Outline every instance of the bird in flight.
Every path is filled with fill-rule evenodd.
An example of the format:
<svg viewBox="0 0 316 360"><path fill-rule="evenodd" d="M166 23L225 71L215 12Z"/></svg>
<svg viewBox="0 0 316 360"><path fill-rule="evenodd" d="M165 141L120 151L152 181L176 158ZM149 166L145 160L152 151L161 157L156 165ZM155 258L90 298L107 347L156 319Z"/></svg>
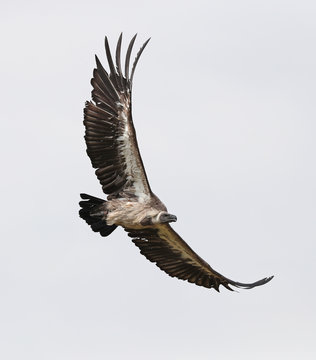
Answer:
<svg viewBox="0 0 316 360"><path fill-rule="evenodd" d="M149 40L144 43L137 54L130 70L130 59L136 35L131 39L126 52L124 70L121 64L121 55L122 33L117 41L114 63L107 38L105 38L105 48L109 71L106 71L96 55L96 64L91 81L92 89L92 101L87 101L84 110L85 141L88 155L104 193L108 195L106 201L86 194L80 194L81 198L79 215L90 225L93 231L98 232L102 236L109 236L118 226L122 226L142 254L148 259L169 275L207 288L213 288L218 291L220 285L232 291L232 287L248 289L265 284L271 280L273 276L251 283L243 283L230 280L213 269L210 265L194 252L191 248L171 227L169 223L177 221L177 217L169 213L166 207L151 190L139 150L132 118L132 109L131 97L134 72L140 57Z"/></svg>

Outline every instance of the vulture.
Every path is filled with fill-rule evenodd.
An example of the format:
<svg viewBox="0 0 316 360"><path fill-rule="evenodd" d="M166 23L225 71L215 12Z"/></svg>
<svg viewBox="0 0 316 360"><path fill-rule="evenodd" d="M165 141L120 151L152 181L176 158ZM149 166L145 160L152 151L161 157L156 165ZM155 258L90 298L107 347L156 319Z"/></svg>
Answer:
<svg viewBox="0 0 316 360"><path fill-rule="evenodd" d="M220 285L232 291L232 287L248 289L265 284L271 280L273 276L264 278L252 283L243 283L230 280L216 271L196 253L192 249L173 229L169 224L177 220L176 216L168 212L166 207L152 191L146 173L137 143L136 134L132 119L132 90L133 78L136 66L142 53L150 39L143 44L138 52L132 65L130 59L136 35L131 39L126 52L124 65L122 69L121 56L122 33L117 42L114 61L111 53L107 37L105 37L105 49L108 66L108 72L103 66L96 55L96 64L91 81L92 88L92 101L86 101L84 111L85 140L87 148L87 152L103 191L107 196L106 200L82 193L81 197L79 214L94 231L105 237L109 235L119 226L123 227L143 255L170 276L207 288L213 288L218 291Z"/></svg>

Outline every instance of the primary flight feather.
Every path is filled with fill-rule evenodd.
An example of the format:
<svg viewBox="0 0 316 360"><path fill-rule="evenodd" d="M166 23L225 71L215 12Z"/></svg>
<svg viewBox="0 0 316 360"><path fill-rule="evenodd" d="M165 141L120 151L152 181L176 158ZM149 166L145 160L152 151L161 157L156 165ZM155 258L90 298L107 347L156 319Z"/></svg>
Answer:
<svg viewBox="0 0 316 360"><path fill-rule="evenodd" d="M122 33L117 42L114 62L107 39L105 37L105 49L110 72L106 71L97 57L92 80L92 101L87 102L84 111L85 139L87 147L87 153L104 192L107 196L107 201L85 194L81 194L80 209L79 214L91 227L93 231L98 232L103 236L109 236L118 226L122 226L143 255L172 277L176 277L207 288L213 288L218 291L220 285L232 290L231 286L248 289L267 283L272 277L265 278L253 283L241 283L228 279L216 271L189 247L187 243L172 229L169 223L177 220L176 216L168 213L167 208L151 190L140 154L137 142L131 111L131 97L133 76L139 59L149 39L141 47L130 70L130 59L136 35L130 41L125 58L124 75L122 70L121 57Z"/></svg>

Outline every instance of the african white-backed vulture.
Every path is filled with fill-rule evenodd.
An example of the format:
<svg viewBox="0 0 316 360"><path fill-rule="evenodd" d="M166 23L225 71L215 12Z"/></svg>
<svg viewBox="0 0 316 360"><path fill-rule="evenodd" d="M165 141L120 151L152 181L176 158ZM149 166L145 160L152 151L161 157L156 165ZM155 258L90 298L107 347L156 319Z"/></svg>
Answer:
<svg viewBox="0 0 316 360"><path fill-rule="evenodd" d="M98 232L103 236L109 236L117 226L122 226L143 255L172 277L176 277L207 288L214 288L218 290L220 285L232 290L230 286L249 289L266 283L273 278L268 277L253 283L244 283L236 282L225 277L216 271L190 248L187 244L172 228L169 223L177 220L176 216L169 214L166 207L151 190L137 144L136 135L132 119L131 106L132 85L135 68L142 53L149 40L145 42L138 53L130 70L130 58L136 35L130 42L126 54L124 70L121 66L121 52L122 34L116 46L115 61L113 61L107 38L105 38L105 47L109 70L105 70L97 57L92 80L92 101L87 102L84 111L85 139L89 156L104 193L108 195L106 201L86 194L81 194L80 210L79 214L91 227L93 231Z"/></svg>

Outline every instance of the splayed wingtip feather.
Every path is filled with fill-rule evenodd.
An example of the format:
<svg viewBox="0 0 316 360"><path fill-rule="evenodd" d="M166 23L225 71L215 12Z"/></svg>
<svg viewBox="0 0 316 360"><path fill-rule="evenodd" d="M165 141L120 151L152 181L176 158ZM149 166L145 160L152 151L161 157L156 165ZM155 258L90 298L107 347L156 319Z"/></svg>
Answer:
<svg viewBox="0 0 316 360"><path fill-rule="evenodd" d="M131 40L128 47L125 60L125 77L128 82L129 80L129 66L131 54L134 43L137 36L137 32Z"/></svg>

